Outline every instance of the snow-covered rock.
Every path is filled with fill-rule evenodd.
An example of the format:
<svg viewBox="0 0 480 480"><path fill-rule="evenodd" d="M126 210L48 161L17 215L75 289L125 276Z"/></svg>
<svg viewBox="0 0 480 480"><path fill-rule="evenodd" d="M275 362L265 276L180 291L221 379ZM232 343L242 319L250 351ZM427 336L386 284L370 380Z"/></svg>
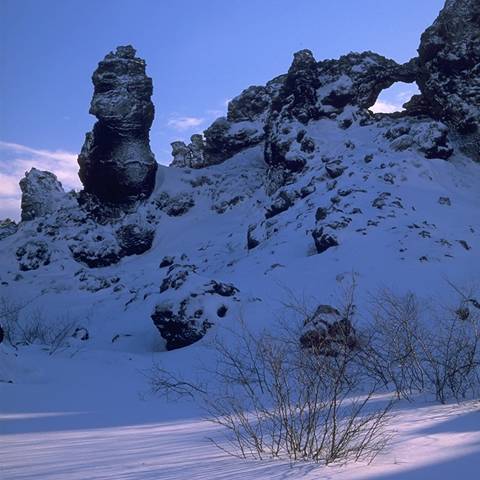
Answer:
<svg viewBox="0 0 480 480"><path fill-rule="evenodd" d="M80 167L79 175L86 192L95 194L100 200L119 204L127 203L150 195L154 187L157 165L149 144L149 132L154 116L154 108L151 97L153 91L152 80L145 73L145 61L135 56L136 52L131 46L123 46L108 54L99 64L92 78L95 89L91 104L90 112L99 119L91 132L87 133L84 145L78 159Z"/></svg>
<svg viewBox="0 0 480 480"><path fill-rule="evenodd" d="M19 182L22 193L21 206L22 211L21 215L22 221L29 221L52 213L62 206L67 200L67 195L64 191L62 185L54 174L47 171L41 171L33 167Z"/></svg>
<svg viewBox="0 0 480 480"><path fill-rule="evenodd" d="M166 342L167 351L188 346L200 340L217 321L226 317L233 301L239 301L236 296L238 289L231 284L223 283L213 280L206 280L197 274L197 267L189 264L183 265L175 264L170 267L160 287L161 300L155 307L152 317L153 322Z"/></svg>
<svg viewBox="0 0 480 480"><path fill-rule="evenodd" d="M429 105L431 114L462 134L465 151L480 160L480 34L480 2L476 0L448 0L433 25L426 30L422 36L419 51L419 73L417 80L424 102Z"/></svg>

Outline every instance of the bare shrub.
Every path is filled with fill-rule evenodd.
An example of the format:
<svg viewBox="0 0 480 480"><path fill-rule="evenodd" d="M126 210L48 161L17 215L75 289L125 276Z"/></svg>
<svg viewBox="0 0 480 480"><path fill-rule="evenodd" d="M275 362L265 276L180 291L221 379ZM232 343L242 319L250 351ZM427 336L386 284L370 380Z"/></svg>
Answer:
<svg viewBox="0 0 480 480"><path fill-rule="evenodd" d="M431 300L422 300L414 294L398 295L388 290L383 290L373 298L373 320L370 326L369 339L363 351L364 357L364 364L374 378L393 385L399 397L410 399L414 393L432 393L439 402L444 403L452 399L459 401L469 397L478 397L480 390L480 306L472 296L463 294L455 307L445 306Z"/></svg>
<svg viewBox="0 0 480 480"><path fill-rule="evenodd" d="M39 344L47 347L50 354L53 354L64 348L68 347L68 340L72 335L77 325L77 323L65 315L52 321L48 321L40 310L35 310L29 313L25 308L32 302L27 302L23 304L18 303L4 297L0 297L0 319L4 332L6 341L11 345L16 348L21 345L28 345Z"/></svg>
<svg viewBox="0 0 480 480"><path fill-rule="evenodd" d="M236 341L232 344L218 335L209 346L215 351L217 362L215 369L204 372L210 381L203 384L192 383L179 378L158 366L150 372L151 385L155 392L167 395L188 395L199 401L205 410L207 420L223 427L227 434L225 443L212 440L220 448L230 454L244 458L288 458L294 460L309 460L326 464L338 461L372 460L388 441L390 435L385 428L393 402L391 398L376 398L382 390L381 382L371 380L358 360L359 351L350 347L346 342L338 345L335 355L326 355L322 348L303 348L299 340L302 326L284 328L280 326L278 334L274 336L266 332L254 335L242 322L240 334L229 335Z"/></svg>

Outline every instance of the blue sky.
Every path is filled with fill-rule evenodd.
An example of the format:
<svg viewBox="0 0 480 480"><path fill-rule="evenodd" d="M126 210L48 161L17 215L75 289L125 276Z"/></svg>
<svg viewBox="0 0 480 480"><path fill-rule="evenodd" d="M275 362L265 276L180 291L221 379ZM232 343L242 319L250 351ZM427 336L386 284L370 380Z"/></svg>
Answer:
<svg viewBox="0 0 480 480"><path fill-rule="evenodd" d="M226 102L251 84L263 84L275 76L287 71L294 52L304 48L310 48L317 59L334 58L350 51L372 50L403 63L415 55L420 35L432 22L444 4L443 0L115 0L0 0L0 210L0 216L13 215L18 206L18 177L32 164L53 170L68 188L77 186L75 158L94 119L88 112L92 92L91 75L99 60L118 45L132 44L146 61L148 74L153 78L156 116L151 133L152 147L159 163L169 163L169 143L177 139L187 139L193 133L202 131L215 118L225 112ZM400 85L380 98L387 109L402 103L409 90Z"/></svg>

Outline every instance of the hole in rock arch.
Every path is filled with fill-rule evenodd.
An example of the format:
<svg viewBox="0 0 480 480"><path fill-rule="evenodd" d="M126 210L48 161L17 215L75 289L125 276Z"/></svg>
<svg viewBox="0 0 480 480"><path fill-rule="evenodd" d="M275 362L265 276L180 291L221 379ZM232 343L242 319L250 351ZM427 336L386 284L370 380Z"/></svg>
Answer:
<svg viewBox="0 0 480 480"><path fill-rule="evenodd" d="M418 86L415 82L411 83L398 82L381 92L376 102L369 110L375 113L389 113L400 112L404 110L403 105L411 99L411 97L420 93Z"/></svg>

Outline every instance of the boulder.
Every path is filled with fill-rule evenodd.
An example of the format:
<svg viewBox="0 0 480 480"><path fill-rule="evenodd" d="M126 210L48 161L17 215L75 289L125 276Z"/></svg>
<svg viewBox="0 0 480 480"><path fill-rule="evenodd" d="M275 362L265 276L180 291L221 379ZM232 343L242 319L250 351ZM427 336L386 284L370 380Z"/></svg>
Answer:
<svg viewBox="0 0 480 480"><path fill-rule="evenodd" d="M160 287L161 301L156 305L151 317L160 334L165 341L167 350L172 350L188 346L203 338L209 329L215 324L217 320L226 317L233 301L237 301L238 289L233 285L213 280L206 280L197 273L197 268L193 265L186 265L172 264L169 269Z"/></svg>
<svg viewBox="0 0 480 480"><path fill-rule="evenodd" d="M54 174L47 171L41 171L33 167L19 182L22 193L21 204L21 217L22 221L30 221L35 219L52 213L58 209L67 196L63 189L62 185Z"/></svg>
<svg viewBox="0 0 480 480"><path fill-rule="evenodd" d="M88 133L78 159L80 168L79 175L86 192L96 195L101 201L118 204L129 203L149 196L154 188L157 165L149 144L149 132L154 116L154 108L151 97L153 91L152 80L145 73L145 61L137 57L135 49L130 46L122 46L107 55L99 64L93 75L94 93L89 111L98 119L92 131Z"/></svg>
<svg viewBox="0 0 480 480"><path fill-rule="evenodd" d="M8 218L4 220L0 220L0 240L1 240L16 233L18 229L18 225L12 220Z"/></svg>
<svg viewBox="0 0 480 480"><path fill-rule="evenodd" d="M342 352L354 350L359 343L355 329L350 319L343 317L337 309L329 305L319 305L314 313L305 320L302 332L299 340L301 348L308 350L317 355L336 357Z"/></svg>

